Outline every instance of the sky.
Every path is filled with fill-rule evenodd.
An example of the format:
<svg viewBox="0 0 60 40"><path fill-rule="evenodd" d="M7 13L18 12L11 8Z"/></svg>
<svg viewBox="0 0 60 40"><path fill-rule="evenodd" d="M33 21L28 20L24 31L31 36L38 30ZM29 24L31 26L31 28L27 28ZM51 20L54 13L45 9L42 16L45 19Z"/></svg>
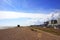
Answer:
<svg viewBox="0 0 60 40"><path fill-rule="evenodd" d="M57 19L58 15L59 17L60 11L60 0L0 0L0 26L15 26L19 24L19 25L24 26L32 25L36 24L34 25L39 25L43 23L45 21L52 19L52 14L54 14L54 19Z"/></svg>

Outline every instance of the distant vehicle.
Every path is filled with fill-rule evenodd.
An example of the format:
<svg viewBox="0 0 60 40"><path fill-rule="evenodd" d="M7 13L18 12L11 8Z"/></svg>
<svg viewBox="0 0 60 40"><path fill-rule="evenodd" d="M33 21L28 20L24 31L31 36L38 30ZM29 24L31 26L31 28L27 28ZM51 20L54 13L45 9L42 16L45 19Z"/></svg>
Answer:
<svg viewBox="0 0 60 40"><path fill-rule="evenodd" d="M20 27L20 25L17 25L17 27Z"/></svg>

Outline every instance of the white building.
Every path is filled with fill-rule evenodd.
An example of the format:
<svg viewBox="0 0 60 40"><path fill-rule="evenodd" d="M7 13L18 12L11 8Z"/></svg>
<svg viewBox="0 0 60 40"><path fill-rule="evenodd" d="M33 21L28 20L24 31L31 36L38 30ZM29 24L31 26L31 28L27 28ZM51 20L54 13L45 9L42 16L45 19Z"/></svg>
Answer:
<svg viewBox="0 0 60 40"><path fill-rule="evenodd" d="M50 19L48 26L50 25L51 26L55 28L53 29L57 29L60 28L58 25L60 25L60 19L59 17L56 21L58 22L54 24L52 24ZM57 28L57 26L58 26L58 27Z"/></svg>
<svg viewBox="0 0 60 40"><path fill-rule="evenodd" d="M60 25L60 18L57 19L57 24Z"/></svg>

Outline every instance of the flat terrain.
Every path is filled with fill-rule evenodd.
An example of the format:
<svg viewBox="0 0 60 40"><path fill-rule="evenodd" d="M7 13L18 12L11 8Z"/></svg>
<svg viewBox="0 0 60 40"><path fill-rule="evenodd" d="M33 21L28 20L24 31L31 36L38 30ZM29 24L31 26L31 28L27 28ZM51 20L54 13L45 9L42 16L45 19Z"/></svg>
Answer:
<svg viewBox="0 0 60 40"><path fill-rule="evenodd" d="M38 32L32 31L30 28L26 27L19 27L15 28L12 28L8 29L0 30L0 40L60 40L60 36L58 36L45 32L42 31Z"/></svg>

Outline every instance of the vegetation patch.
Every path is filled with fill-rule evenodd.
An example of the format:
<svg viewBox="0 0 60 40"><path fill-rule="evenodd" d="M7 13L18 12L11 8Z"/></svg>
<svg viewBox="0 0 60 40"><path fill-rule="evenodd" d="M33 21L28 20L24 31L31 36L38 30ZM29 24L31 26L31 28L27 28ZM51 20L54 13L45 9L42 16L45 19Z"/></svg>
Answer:
<svg viewBox="0 0 60 40"><path fill-rule="evenodd" d="M31 29L31 30L37 32L37 30L32 28Z"/></svg>
<svg viewBox="0 0 60 40"><path fill-rule="evenodd" d="M48 28L36 27L32 27L32 28L40 30L51 33L57 35L59 35L60 37L60 29Z"/></svg>

